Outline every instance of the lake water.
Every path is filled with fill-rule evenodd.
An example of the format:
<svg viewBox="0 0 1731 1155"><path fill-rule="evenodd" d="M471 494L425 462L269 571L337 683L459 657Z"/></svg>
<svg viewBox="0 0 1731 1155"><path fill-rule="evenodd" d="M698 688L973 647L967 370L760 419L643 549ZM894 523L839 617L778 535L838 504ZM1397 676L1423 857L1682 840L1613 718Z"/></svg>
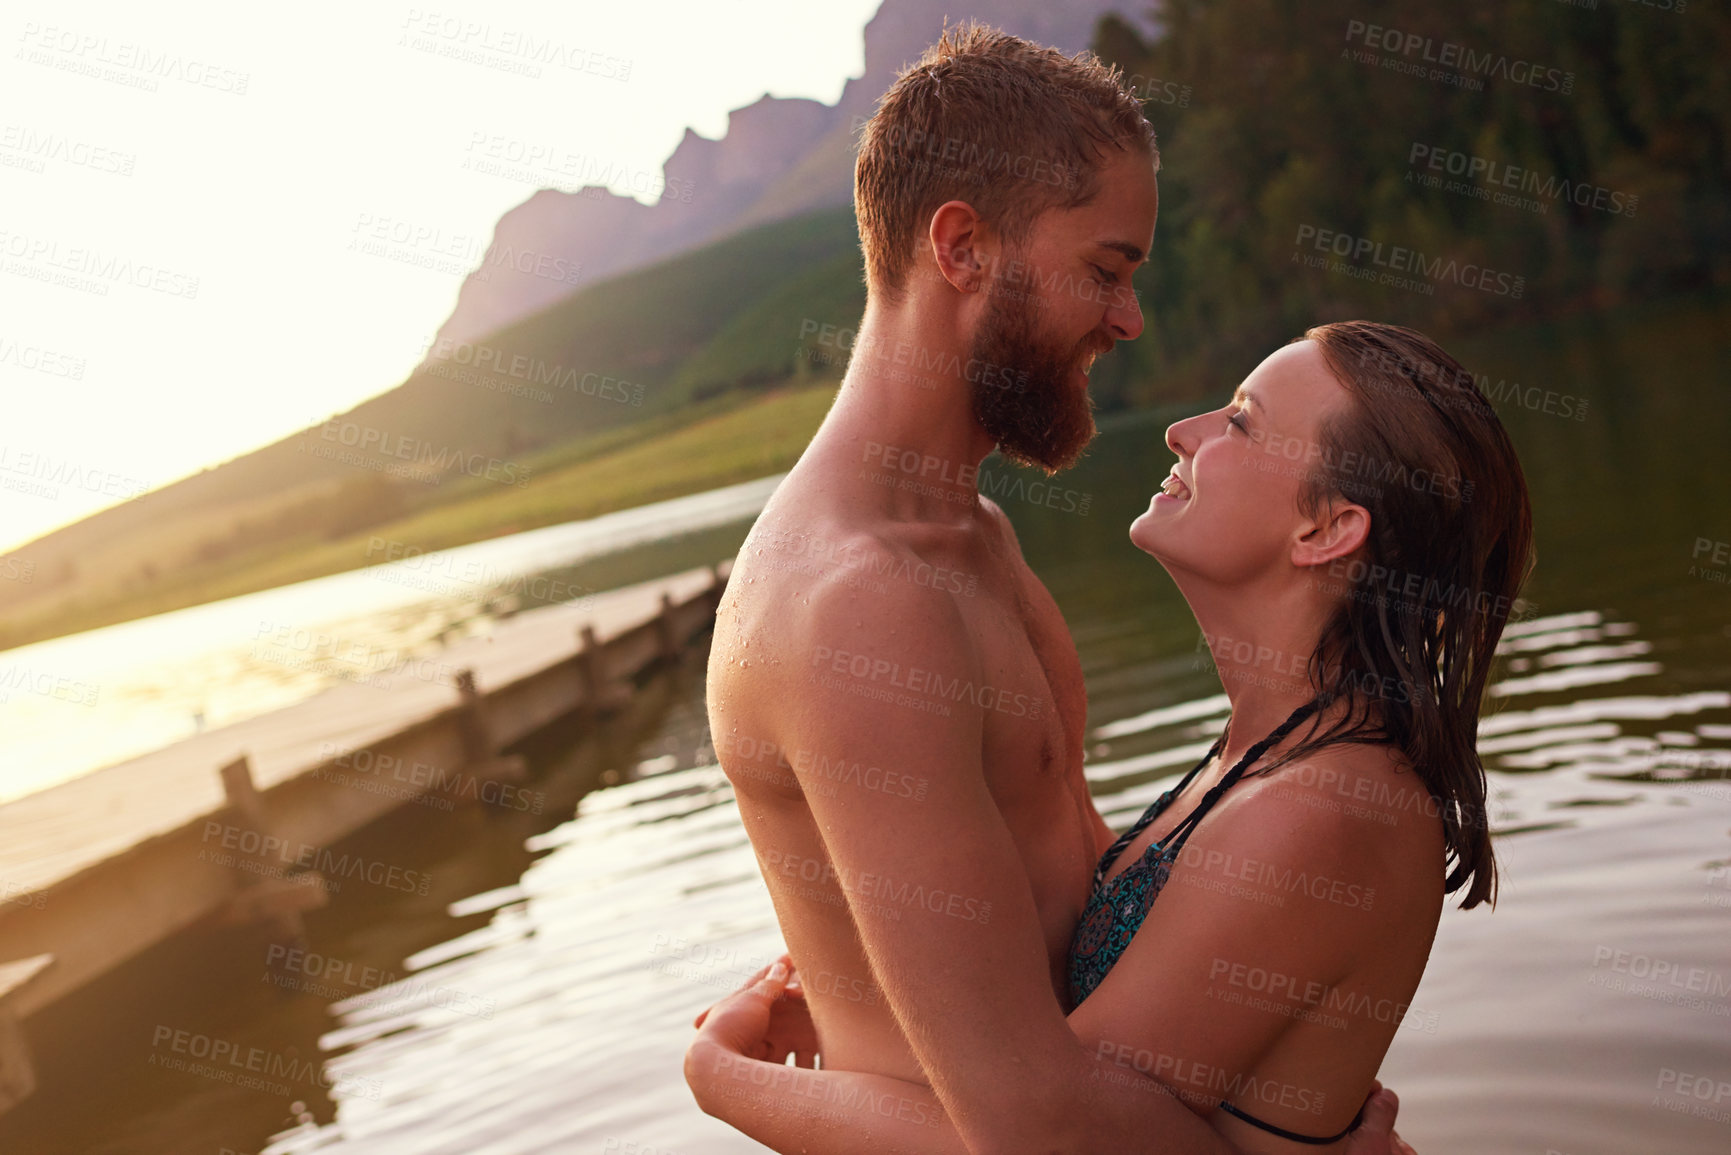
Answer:
<svg viewBox="0 0 1731 1155"><path fill-rule="evenodd" d="M1456 350L1473 369L1522 386L1499 406L1520 447L1537 510L1539 565L1482 729L1504 884L1497 910L1446 911L1424 981L1382 1071L1403 1098L1401 1129L1423 1153L1724 1152L1731 1149L1731 588L1711 544L1731 541L1726 459L1731 403L1714 345L1731 314L1675 308L1646 318L1589 319L1553 330L1501 335ZM553 739L530 753L551 802L544 814L407 814L366 835L377 853L439 879L428 897L345 896L308 920L310 950L285 989L264 942L209 936L147 960L65 1017L72 1035L110 1014L102 1038L24 1109L0 1121L0 1151L486 1155L525 1152L731 1153L761 1149L695 1110L679 1074L691 1017L780 950L772 909L705 729L701 654L644 692L646 714L587 743ZM1027 556L1062 605L1082 655L1090 696L1089 778L1108 821L1123 826L1218 733L1226 706L1187 611L1167 577L1123 536L1172 460L1161 444L1166 413L1115 424L1062 483L1088 499L1085 516L1005 497ZM165 1027L295 1058L302 1074L262 1090L163 1064ZM666 570L708 559L744 537L743 521L655 548ZM1546 412L1545 390L1588 402L1581 421Z"/></svg>

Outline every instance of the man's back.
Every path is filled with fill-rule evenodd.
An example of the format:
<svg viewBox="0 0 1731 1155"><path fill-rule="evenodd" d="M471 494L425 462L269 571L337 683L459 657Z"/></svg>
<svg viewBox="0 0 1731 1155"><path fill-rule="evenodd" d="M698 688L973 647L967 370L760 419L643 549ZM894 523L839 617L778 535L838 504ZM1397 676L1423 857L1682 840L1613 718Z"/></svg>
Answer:
<svg viewBox="0 0 1731 1155"><path fill-rule="evenodd" d="M892 832L898 807L925 807L937 774L982 774L1032 884L1057 989L1074 922L1087 898L1102 825L1090 807L1081 768L1085 702L1080 663L1056 605L1022 560L1007 518L973 490L971 471L931 465L874 442L820 434L764 512L738 556L719 612L707 679L711 733L771 891L786 942L803 975L826 1066L925 1080L880 988L855 924L855 915L897 922L935 912L982 925L991 919L990 903L929 872L899 870ZM889 766L850 736L849 721L901 728L916 750L926 728L977 743L977 759L899 758ZM871 838L881 826L883 852L857 868L837 869L828 848L834 838ZM936 647L921 626L935 616L954 631Z"/></svg>

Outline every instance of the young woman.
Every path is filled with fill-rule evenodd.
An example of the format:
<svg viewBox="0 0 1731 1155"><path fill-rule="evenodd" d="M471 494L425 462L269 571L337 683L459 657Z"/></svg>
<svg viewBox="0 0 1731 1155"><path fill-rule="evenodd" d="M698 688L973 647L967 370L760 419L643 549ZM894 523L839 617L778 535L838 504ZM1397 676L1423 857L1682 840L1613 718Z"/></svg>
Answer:
<svg viewBox="0 0 1731 1155"><path fill-rule="evenodd" d="M1447 893L1468 908L1494 896L1496 871L1485 812L1485 776L1475 748L1478 715L1495 648L1531 563L1531 513L1522 471L1506 431L1460 364L1423 335L1397 326L1352 321L1316 327L1264 360L1222 408L1173 424L1165 439L1178 461L1129 536L1173 576L1208 641L1233 709L1210 753L1105 851L1071 945L1068 1024L1094 1051L1103 1077L1171 1091L1245 1153L1347 1149L1397 1028L1434 1022L1435 1010L1411 1008ZM688 1079L704 1108L780 1151L958 1151L964 1148L929 1087L868 1074L780 1067L789 1053L808 1069L819 1046L785 963L708 1012L687 1062ZM980 1055L980 1063L1040 1065L1041 1055Z"/></svg>

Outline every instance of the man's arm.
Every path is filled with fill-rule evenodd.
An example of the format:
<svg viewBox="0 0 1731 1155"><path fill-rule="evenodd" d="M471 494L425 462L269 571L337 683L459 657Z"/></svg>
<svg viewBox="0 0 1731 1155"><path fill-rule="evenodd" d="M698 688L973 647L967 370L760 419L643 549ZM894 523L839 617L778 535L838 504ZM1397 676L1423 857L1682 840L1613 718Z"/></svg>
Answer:
<svg viewBox="0 0 1731 1155"><path fill-rule="evenodd" d="M788 960L782 959L779 968L771 966L698 1018L700 1031L686 1053L685 1076L701 1108L776 1151L833 1155L959 1155L967 1150L929 1086L857 1072L809 1069L810 1057L800 1053L798 1068L775 1060L788 1052L774 1036L774 1020L785 999ZM1416 1155L1392 1132L1399 1101L1375 1083L1377 1094L1366 1107L1364 1121L1349 1143L1346 1155Z"/></svg>
<svg viewBox="0 0 1731 1155"><path fill-rule="evenodd" d="M814 586L805 605L790 607L786 639L773 660L760 664L750 692L776 704L770 719L785 748L816 750L925 778L932 784L923 801L855 788L808 792L807 799L865 948L892 1010L969 1151L1232 1152L1213 1130L1145 1076L1096 1059L1069 1028L1053 991L1037 911L1021 857L987 785L981 762L984 715L980 692L958 692L957 687L1004 687L1004 671L983 669L977 645L956 605L923 589L899 588L868 598L844 586ZM787 866L774 846L758 846L767 873Z"/></svg>

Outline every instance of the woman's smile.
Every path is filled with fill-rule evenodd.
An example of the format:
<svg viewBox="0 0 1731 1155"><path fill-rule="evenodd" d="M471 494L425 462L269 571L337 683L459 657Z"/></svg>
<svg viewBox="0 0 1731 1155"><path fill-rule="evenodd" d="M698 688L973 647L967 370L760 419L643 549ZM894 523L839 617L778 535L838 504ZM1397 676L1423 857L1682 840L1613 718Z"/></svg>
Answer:
<svg viewBox="0 0 1731 1155"><path fill-rule="evenodd" d="M1190 488L1179 475L1175 465L1172 470L1162 483L1159 492L1154 496L1152 504L1156 506L1160 504L1162 497L1170 503L1180 503L1188 501L1191 496Z"/></svg>

